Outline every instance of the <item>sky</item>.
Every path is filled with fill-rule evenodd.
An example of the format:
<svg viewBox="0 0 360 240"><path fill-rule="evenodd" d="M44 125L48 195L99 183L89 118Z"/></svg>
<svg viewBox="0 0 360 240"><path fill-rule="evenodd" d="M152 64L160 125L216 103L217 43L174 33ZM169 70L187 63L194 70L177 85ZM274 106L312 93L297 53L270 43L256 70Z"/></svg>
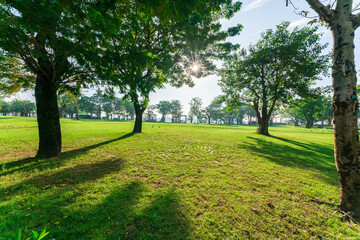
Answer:
<svg viewBox="0 0 360 240"><path fill-rule="evenodd" d="M232 37L227 40L233 43L240 44L242 48L246 48L252 43L256 43L259 39L261 33L268 29L274 29L279 24L284 21L291 21L290 28L294 28L297 26L304 26L313 19L304 18L296 13L302 10L309 11L309 16L316 16L314 12L310 9L304 0L292 0L294 6L289 5L287 8L284 0L242 0L243 4L242 9L229 20L222 20L223 30L241 23L244 27L239 36ZM221 90L218 84L219 76L214 75L198 79L194 77L195 86L192 88L185 86L180 88L176 88L166 85L164 89L159 89L155 92L150 94L150 104L153 105L162 100L180 100L183 107L183 113L187 114L189 110L189 103L192 98L199 97L202 99L204 107L210 104L215 97L221 94ZM325 27L320 27L319 30L323 35L321 38L322 43L330 43L326 51L331 53L332 45L332 36L330 31ZM34 101L33 92L21 93L14 97L24 99L28 99ZM323 86L331 85L331 78L325 78L316 85ZM92 94L95 90L84 90L85 95ZM359 46L360 38L355 36L355 45ZM360 62L356 59L356 66L360 66ZM357 49L355 49L355 57L357 54Z"/></svg>

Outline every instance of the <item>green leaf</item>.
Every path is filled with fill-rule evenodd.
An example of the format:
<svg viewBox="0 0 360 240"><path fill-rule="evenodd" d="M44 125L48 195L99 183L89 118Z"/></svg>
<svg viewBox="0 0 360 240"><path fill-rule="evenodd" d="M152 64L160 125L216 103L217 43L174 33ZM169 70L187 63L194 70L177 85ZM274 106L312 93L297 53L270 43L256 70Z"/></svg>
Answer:
<svg viewBox="0 0 360 240"><path fill-rule="evenodd" d="M21 230L19 230L16 235L14 239L15 240L21 240Z"/></svg>
<svg viewBox="0 0 360 240"><path fill-rule="evenodd" d="M33 240L37 240L37 239L39 235L36 231L32 231L31 239Z"/></svg>
<svg viewBox="0 0 360 240"><path fill-rule="evenodd" d="M46 232L46 227L44 227L44 228L40 234L39 235L37 239L37 240L41 240L42 239L50 233L48 232Z"/></svg>

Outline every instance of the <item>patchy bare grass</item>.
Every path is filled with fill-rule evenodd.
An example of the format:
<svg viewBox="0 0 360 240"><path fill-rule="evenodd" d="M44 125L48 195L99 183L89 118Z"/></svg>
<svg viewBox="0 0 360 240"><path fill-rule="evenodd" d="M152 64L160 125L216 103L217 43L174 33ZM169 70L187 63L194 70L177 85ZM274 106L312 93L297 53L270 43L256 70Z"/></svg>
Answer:
<svg viewBox="0 0 360 240"><path fill-rule="evenodd" d="M32 118L0 118L0 237L9 237L20 229L28 235L31 229L39 231L46 226L51 238L69 240L76 239L355 239L360 238L359 228L351 223L340 221L339 214L333 214L336 207L312 202L315 197L328 202L339 202L339 185L333 157L333 134L331 129L308 129L285 126L270 127L272 138L255 134L255 127L243 126L217 126L182 124L144 123L144 134L130 135L133 122L117 122L93 120L62 120L63 140L63 153L59 158L39 159L33 157L37 147L37 135L36 120Z"/></svg>

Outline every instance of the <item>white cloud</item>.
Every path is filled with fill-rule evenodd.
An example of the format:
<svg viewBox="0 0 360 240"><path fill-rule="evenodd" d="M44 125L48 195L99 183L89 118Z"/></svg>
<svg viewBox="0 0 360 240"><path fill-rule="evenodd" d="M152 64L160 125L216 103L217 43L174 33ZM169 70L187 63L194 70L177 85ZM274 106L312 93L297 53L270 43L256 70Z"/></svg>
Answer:
<svg viewBox="0 0 360 240"><path fill-rule="evenodd" d="M290 24L288 28L291 29L296 28L294 27L305 25L310 21L311 21L311 20L307 18L303 18L301 19L290 23Z"/></svg>
<svg viewBox="0 0 360 240"><path fill-rule="evenodd" d="M247 11L248 11L261 7L266 4L266 3L270 1L271 0L255 0L252 2L243 9L245 13Z"/></svg>

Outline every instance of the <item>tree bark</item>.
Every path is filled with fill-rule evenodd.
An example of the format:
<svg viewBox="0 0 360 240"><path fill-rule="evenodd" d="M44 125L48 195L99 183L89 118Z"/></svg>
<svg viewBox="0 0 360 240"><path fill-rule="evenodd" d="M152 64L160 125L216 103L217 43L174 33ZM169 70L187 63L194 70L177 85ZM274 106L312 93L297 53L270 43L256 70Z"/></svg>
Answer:
<svg viewBox="0 0 360 240"><path fill-rule="evenodd" d="M39 148L37 154L38 157L42 157L46 158L58 156L61 152L61 132L59 116L59 111L57 103L57 89L54 82L43 75L39 74L36 79L35 94L37 110L37 117L39 136Z"/></svg>
<svg viewBox="0 0 360 240"><path fill-rule="evenodd" d="M257 133L264 135L269 135L268 129L269 125L269 121L268 117L264 117L266 118L258 118L258 126L259 124L257 131Z"/></svg>
<svg viewBox="0 0 360 240"><path fill-rule="evenodd" d="M336 23L331 27L333 34L334 43L333 52L333 68L332 72L334 93L333 100L334 133L335 137L335 159L341 185L340 208L346 212L351 211L358 220L360 217L360 167L359 139L357 123L357 110L358 106L356 94L356 75L354 59L354 27L351 20L351 13L349 7L343 6L338 12L336 16Z"/></svg>
<svg viewBox="0 0 360 240"><path fill-rule="evenodd" d="M312 127L311 120L306 120L306 128L311 128Z"/></svg>
<svg viewBox="0 0 360 240"><path fill-rule="evenodd" d="M142 131L142 121L143 113L145 110L140 105L140 104L135 101L134 103L135 113L136 114L135 123L133 131L133 133L141 133Z"/></svg>
<svg viewBox="0 0 360 240"><path fill-rule="evenodd" d="M321 19L327 22L333 34L333 55L332 76L334 93L333 98L333 112L334 134L335 138L334 151L336 165L339 176L341 188L340 205L341 210L347 212L351 212L356 219L360 219L360 154L359 139L357 123L357 108L358 106L356 92L356 84L357 80L356 75L354 57L354 33L356 29L360 24L360 14L352 15L352 0L337 0L335 10L330 9L330 7L324 5L318 0L306 0L311 7L317 12Z"/></svg>

